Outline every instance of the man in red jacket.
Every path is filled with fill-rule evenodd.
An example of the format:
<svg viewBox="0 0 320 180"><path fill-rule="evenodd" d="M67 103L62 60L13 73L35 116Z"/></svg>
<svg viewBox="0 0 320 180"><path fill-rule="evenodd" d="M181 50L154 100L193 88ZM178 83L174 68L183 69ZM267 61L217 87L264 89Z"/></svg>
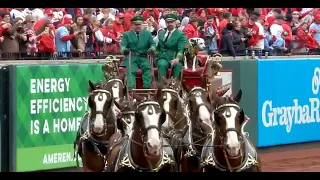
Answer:
<svg viewBox="0 0 320 180"><path fill-rule="evenodd" d="M255 13L251 13L251 14L248 21L244 23L244 26L248 28L248 35L249 39L248 40L248 44L249 48L253 48L253 46L257 45L257 44L259 40L259 28L256 24L256 23L259 18Z"/></svg>
<svg viewBox="0 0 320 180"><path fill-rule="evenodd" d="M114 34L118 41L119 40L120 40L124 32L123 21L124 23L124 17L125 17L123 13L121 12L120 11L117 15L117 16L113 24L113 30Z"/></svg>
<svg viewBox="0 0 320 180"><path fill-rule="evenodd" d="M123 27L124 25L124 30L125 32L131 30L131 19L135 16L134 9L136 8L128 8L124 14L124 22Z"/></svg>
<svg viewBox="0 0 320 180"><path fill-rule="evenodd" d="M187 38L187 39L194 38L198 38L199 36L198 30L197 28L198 22L197 18L190 18L189 24L183 29L183 32L186 34Z"/></svg>

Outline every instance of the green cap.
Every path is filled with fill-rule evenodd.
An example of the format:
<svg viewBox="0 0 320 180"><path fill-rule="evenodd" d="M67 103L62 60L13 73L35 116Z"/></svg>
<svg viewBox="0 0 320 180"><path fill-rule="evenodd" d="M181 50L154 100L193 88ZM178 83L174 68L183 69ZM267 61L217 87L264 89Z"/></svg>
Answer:
<svg viewBox="0 0 320 180"><path fill-rule="evenodd" d="M165 21L176 21L177 20L177 16L174 14L168 14L164 17Z"/></svg>
<svg viewBox="0 0 320 180"><path fill-rule="evenodd" d="M134 17L131 19L131 21L134 25L135 24L139 25L143 23L144 19L142 16L138 15Z"/></svg>

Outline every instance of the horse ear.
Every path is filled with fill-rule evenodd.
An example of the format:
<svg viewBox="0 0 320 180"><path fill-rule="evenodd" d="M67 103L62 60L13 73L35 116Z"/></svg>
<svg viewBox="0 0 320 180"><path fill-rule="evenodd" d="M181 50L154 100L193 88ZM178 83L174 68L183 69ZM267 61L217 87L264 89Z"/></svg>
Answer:
<svg viewBox="0 0 320 180"><path fill-rule="evenodd" d="M124 107L125 106L123 102L120 102L114 101L114 105L121 111Z"/></svg>
<svg viewBox="0 0 320 180"><path fill-rule="evenodd" d="M217 106L220 104L222 104L221 99L217 94L217 90L215 89L211 90L214 91L209 93L211 97L209 97L210 100L212 101L210 101L212 105Z"/></svg>
<svg viewBox="0 0 320 180"><path fill-rule="evenodd" d="M97 90L96 89L94 85L91 81L91 80L88 81L91 91Z"/></svg>
<svg viewBox="0 0 320 180"><path fill-rule="evenodd" d="M242 95L242 90L240 89L236 95L237 96L232 97L234 98L232 99L238 103L241 101Z"/></svg>
<svg viewBox="0 0 320 180"><path fill-rule="evenodd" d="M181 84L184 90L188 93L191 91L191 87L190 89L183 81Z"/></svg>
<svg viewBox="0 0 320 180"><path fill-rule="evenodd" d="M241 109L240 112L240 125L244 125L243 124L245 120L245 114L243 109Z"/></svg>
<svg viewBox="0 0 320 180"><path fill-rule="evenodd" d="M163 85L167 85L168 84L167 79L166 77L162 76L161 77L162 83Z"/></svg>
<svg viewBox="0 0 320 180"><path fill-rule="evenodd" d="M134 93L133 98L137 100L137 102L141 102L144 101L145 98L137 94L135 94Z"/></svg>

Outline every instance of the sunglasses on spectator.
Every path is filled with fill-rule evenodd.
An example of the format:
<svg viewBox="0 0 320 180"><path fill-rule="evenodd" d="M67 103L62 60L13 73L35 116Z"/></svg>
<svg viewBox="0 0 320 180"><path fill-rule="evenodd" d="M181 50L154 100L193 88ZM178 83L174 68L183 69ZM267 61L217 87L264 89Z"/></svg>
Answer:
<svg viewBox="0 0 320 180"><path fill-rule="evenodd" d="M34 21L30 21L28 22L35 23L35 21Z"/></svg>
<svg viewBox="0 0 320 180"><path fill-rule="evenodd" d="M299 13L294 13L291 15L299 15Z"/></svg>

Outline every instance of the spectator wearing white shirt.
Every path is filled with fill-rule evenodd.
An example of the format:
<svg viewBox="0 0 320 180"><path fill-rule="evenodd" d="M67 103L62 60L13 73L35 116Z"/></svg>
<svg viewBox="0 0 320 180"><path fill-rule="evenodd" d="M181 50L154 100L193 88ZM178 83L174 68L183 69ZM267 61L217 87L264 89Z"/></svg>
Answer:
<svg viewBox="0 0 320 180"><path fill-rule="evenodd" d="M315 30L316 32L315 36L314 37L319 44L320 42L320 14L317 14L314 18L314 22L310 25L309 29L309 33L311 29Z"/></svg>
<svg viewBox="0 0 320 180"><path fill-rule="evenodd" d="M261 24L264 24L264 20L260 17L258 21L255 24L258 26L259 30L258 35L259 33L259 38L258 43L252 48L264 49L264 38L265 38L263 25Z"/></svg>

